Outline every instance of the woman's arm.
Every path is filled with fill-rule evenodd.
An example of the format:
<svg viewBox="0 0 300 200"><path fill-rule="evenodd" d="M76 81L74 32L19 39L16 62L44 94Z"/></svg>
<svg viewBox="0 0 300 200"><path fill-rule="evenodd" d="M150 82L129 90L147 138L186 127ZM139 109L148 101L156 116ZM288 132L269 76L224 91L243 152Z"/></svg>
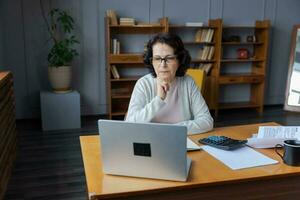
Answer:
<svg viewBox="0 0 300 200"><path fill-rule="evenodd" d="M189 84L191 88L190 89L188 93L190 97L190 103L186 105L185 109L190 109L191 114L193 118L193 119L186 121L184 121L177 124L182 125L188 126L187 127L189 135L190 134L194 134L201 133L209 131L213 129L213 119L210 114L209 110L204 99L194 81L191 81Z"/></svg>
<svg viewBox="0 0 300 200"><path fill-rule="evenodd" d="M154 94L154 98L151 99L151 93L155 92L151 88L150 82L147 82L144 77L144 79L140 79L136 84L132 93L132 95L130 101L127 115L125 120L127 121L134 122L150 122L158 111L165 105L165 102L159 97L155 95Z"/></svg>

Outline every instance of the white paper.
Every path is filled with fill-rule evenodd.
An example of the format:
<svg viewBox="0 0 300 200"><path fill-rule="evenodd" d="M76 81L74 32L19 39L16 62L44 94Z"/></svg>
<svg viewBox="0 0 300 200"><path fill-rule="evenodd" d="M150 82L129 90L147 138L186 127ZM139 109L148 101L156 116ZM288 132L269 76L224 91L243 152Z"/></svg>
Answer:
<svg viewBox="0 0 300 200"><path fill-rule="evenodd" d="M257 137L260 138L296 138L300 139L300 127L298 126L260 126L259 129Z"/></svg>
<svg viewBox="0 0 300 200"><path fill-rule="evenodd" d="M202 148L199 146L195 143L189 138L187 136L187 151L199 150Z"/></svg>
<svg viewBox="0 0 300 200"><path fill-rule="evenodd" d="M252 147L255 148L274 148L276 144L279 144L283 145L285 138L248 138L247 141L247 145Z"/></svg>
<svg viewBox="0 0 300 200"><path fill-rule="evenodd" d="M209 146L205 145L201 148L217 159L225 164L225 165L234 170L248 168L278 163L278 161L270 158L256 151L249 147L243 147L235 150L229 151L219 149Z"/></svg>
<svg viewBox="0 0 300 200"><path fill-rule="evenodd" d="M248 138L247 145L248 145L255 148L274 148L276 144L280 144L283 145L284 141L284 140L293 139L300 139L300 126L260 126L257 134L253 134L252 138Z"/></svg>

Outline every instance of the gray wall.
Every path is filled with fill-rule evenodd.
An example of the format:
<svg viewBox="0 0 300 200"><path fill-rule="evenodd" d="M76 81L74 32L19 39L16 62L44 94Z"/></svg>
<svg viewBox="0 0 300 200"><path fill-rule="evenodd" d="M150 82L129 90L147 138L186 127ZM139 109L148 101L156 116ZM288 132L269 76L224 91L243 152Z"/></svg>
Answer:
<svg viewBox="0 0 300 200"><path fill-rule="evenodd" d="M116 10L118 15L134 17L137 21L156 21L162 17L167 16L172 23L183 23L187 21L202 21L206 22L211 18L223 18L223 23L227 25L253 25L255 20L270 19L272 26L270 45L267 81L265 96L265 104L282 104L284 100L291 32L293 24L300 23L300 1L296 0L187 0L100 0L43 0L47 11L50 8L59 7L69 10L76 21L76 34L81 42L77 49L81 55L74 61L73 88L79 91L81 95L81 107L83 115L102 114L106 112L105 75L105 59L104 22L105 10L110 9ZM49 46L46 42L48 38L44 23L42 19L38 0L12 0L8 1L0 0L1 4L0 37L0 63L14 73L17 111L17 118L25 118L36 117L40 116L39 91L49 89L49 84L47 80L47 66L46 57ZM246 91L250 88L236 87L236 92L224 94L222 98L227 101L236 98L233 94L239 94L240 101L249 97Z"/></svg>

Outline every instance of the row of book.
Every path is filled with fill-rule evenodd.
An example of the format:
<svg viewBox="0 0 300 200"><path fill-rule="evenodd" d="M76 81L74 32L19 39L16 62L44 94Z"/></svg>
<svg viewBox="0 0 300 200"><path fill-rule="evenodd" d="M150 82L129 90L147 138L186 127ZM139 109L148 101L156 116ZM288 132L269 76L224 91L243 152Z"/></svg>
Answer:
<svg viewBox="0 0 300 200"><path fill-rule="evenodd" d="M196 42L211 42L213 41L214 29L208 28L210 29L200 29L196 32L195 39Z"/></svg>
<svg viewBox="0 0 300 200"><path fill-rule="evenodd" d="M112 54L120 54L120 41L118 39L114 38L115 39L112 39L111 45L112 43L111 47L111 50Z"/></svg>
<svg viewBox="0 0 300 200"><path fill-rule="evenodd" d="M199 53L198 54L197 58L201 60L211 60L213 58L215 50L215 47L213 46L204 46L204 48L200 49Z"/></svg>

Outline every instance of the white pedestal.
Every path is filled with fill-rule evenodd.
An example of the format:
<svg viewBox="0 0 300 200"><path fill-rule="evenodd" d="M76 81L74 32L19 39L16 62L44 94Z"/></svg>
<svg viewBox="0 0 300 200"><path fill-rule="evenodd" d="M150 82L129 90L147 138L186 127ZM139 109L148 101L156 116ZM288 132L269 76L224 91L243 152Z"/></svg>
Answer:
<svg viewBox="0 0 300 200"><path fill-rule="evenodd" d="M73 91L68 93L60 94L46 91L42 91L40 94L41 108L42 126L43 130L49 130L70 129L74 129L81 128L80 111L80 95L77 91Z"/></svg>

